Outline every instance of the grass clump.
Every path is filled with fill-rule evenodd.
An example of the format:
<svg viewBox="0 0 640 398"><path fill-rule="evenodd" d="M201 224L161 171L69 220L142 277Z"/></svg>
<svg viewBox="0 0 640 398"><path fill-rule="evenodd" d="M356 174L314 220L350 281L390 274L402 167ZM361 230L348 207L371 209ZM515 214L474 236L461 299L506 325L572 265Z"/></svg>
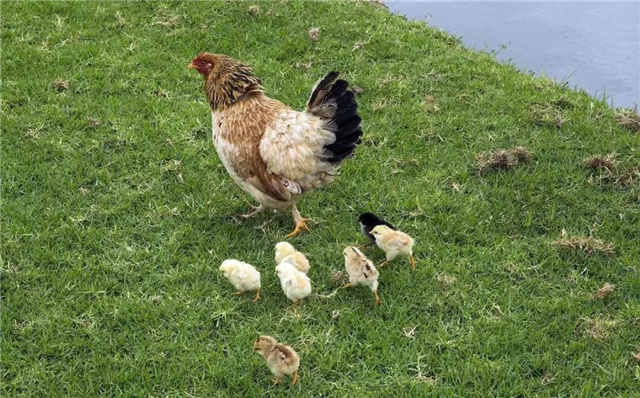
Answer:
<svg viewBox="0 0 640 398"><path fill-rule="evenodd" d="M564 238L564 237L553 242L553 245L557 246L566 250L578 251L583 252L589 256L593 256L599 254L610 255L615 253L614 247L611 243L606 243L599 239L591 237Z"/></svg>
<svg viewBox="0 0 640 398"><path fill-rule="evenodd" d="M70 87L69 83L66 81L60 79L56 79L52 84L52 87L58 92L63 92L69 89Z"/></svg>
<svg viewBox="0 0 640 398"><path fill-rule="evenodd" d="M531 106L529 111L532 119L535 125L542 126L550 126L560 128L562 127L566 120L562 115L560 110L556 107L552 105L547 105L535 104Z"/></svg>
<svg viewBox="0 0 640 398"><path fill-rule="evenodd" d="M633 109L627 109L620 112L616 115L616 119L618 123L622 126L635 132L640 132L640 114L638 114L637 108Z"/></svg>
<svg viewBox="0 0 640 398"><path fill-rule="evenodd" d="M633 166L628 164L623 167L618 165L613 155L608 155L604 156L595 156L587 158L583 160L583 165L589 172L588 181L590 185L599 186L612 186L621 189L626 189L637 183L637 181L640 176L640 172L637 166Z"/></svg>
<svg viewBox="0 0 640 398"><path fill-rule="evenodd" d="M608 155L604 156L595 156L587 158L583 160L583 165L591 171L597 171L603 169L613 172L616 168L615 159L613 155Z"/></svg>
<svg viewBox="0 0 640 398"><path fill-rule="evenodd" d="M615 289L615 285L614 285L607 282L603 284L603 286L594 293L594 297L598 299L603 299L609 297L614 293Z"/></svg>
<svg viewBox="0 0 640 398"><path fill-rule="evenodd" d="M529 150L523 147L515 147L517 148L505 149L500 149L493 152L476 155L477 165L477 171L479 175L485 175L493 171L500 170L509 170L527 163L531 160L532 154Z"/></svg>

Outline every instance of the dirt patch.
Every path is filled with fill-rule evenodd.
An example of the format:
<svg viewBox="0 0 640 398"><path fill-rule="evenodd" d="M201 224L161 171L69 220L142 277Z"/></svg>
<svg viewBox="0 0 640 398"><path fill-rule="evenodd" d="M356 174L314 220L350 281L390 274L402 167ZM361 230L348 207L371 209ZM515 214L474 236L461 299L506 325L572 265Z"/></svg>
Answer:
<svg viewBox="0 0 640 398"><path fill-rule="evenodd" d="M477 165L477 173L482 176L497 170L509 170L529 162L532 157L532 153L524 147L518 147L510 149L500 149L488 154L480 154L476 155Z"/></svg>

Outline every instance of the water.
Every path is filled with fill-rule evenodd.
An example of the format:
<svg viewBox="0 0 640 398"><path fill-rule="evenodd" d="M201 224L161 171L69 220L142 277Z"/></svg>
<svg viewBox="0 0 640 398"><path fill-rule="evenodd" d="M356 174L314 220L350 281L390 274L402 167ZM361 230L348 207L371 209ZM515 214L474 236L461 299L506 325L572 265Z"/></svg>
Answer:
<svg viewBox="0 0 640 398"><path fill-rule="evenodd" d="M613 2L573 1L551 2L532 1L506 2L471 2L467 1L441 2L386 1L392 11L414 19L428 20L429 25L440 28L462 39L465 46L481 50L497 52L497 59L511 62L521 69L542 73L575 87L581 88L598 98L606 97L608 102L616 106L632 107L640 102L640 1Z"/></svg>

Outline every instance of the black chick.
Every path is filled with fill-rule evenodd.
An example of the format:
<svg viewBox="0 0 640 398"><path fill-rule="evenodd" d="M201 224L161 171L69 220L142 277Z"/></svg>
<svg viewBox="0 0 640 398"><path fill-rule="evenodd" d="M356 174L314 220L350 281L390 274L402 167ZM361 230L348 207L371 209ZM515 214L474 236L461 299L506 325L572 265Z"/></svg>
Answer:
<svg viewBox="0 0 640 398"><path fill-rule="evenodd" d="M360 215L358 220L362 231L367 237L371 242L371 243L365 246L371 246L371 244L375 244L375 237L371 233L372 229L379 225L384 225L394 230L397 230L393 225L378 217L372 213L367 212Z"/></svg>

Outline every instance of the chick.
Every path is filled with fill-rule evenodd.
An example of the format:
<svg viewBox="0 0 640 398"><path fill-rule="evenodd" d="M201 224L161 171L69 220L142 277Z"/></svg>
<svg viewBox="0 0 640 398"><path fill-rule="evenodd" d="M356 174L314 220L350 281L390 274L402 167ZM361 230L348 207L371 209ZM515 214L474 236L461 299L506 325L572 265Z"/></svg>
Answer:
<svg viewBox="0 0 640 398"><path fill-rule="evenodd" d="M349 284L342 286L345 287L352 287L356 285L361 284L369 286L373 293L376 305L380 305L380 300L377 293L378 281L379 274L372 261L367 258L360 250L352 246L349 246L344 249L343 253L345 257L345 264L346 270L349 276Z"/></svg>
<svg viewBox="0 0 640 398"><path fill-rule="evenodd" d="M311 282L308 276L302 272L298 271L294 265L284 261L276 266L276 271L281 283L282 288L286 296L294 303L294 307L298 306L304 298L308 296L311 292Z"/></svg>
<svg viewBox="0 0 640 398"><path fill-rule="evenodd" d="M243 295L245 291L256 291L256 295L252 301L257 302L260 298L260 291L261 287L260 274L252 265L235 259L224 260L220 267L220 270L223 274L239 291L233 294L236 295Z"/></svg>
<svg viewBox="0 0 640 398"><path fill-rule="evenodd" d="M274 385L278 384L283 376L293 374L292 384L296 383L298 379L299 357L295 350L291 347L277 342L276 339L270 336L262 335L254 343L253 347L255 352L257 352L264 357L270 370L277 377L274 381Z"/></svg>
<svg viewBox="0 0 640 398"><path fill-rule="evenodd" d="M375 227L379 225L385 225L391 229L396 231L396 229L393 225L378 217L375 214L367 212L360 215L358 220L362 231L365 235L370 240L369 244L360 247L367 247L371 246L375 244L375 237L371 234L371 230Z"/></svg>
<svg viewBox="0 0 640 398"><path fill-rule="evenodd" d="M414 244L414 240L407 234L403 232L394 230L385 225L378 225L372 229L371 233L375 238L376 243L386 254L386 260L378 266L382 267L399 255L408 256L410 260L412 269L415 269L415 260L413 256L412 248Z"/></svg>
<svg viewBox="0 0 640 398"><path fill-rule="evenodd" d="M296 250L292 245L287 242L280 242L275 245L275 258L276 264L280 264L281 262L286 261L294 265L296 269L306 274L307 274L310 268L310 265L308 260L304 254Z"/></svg>

